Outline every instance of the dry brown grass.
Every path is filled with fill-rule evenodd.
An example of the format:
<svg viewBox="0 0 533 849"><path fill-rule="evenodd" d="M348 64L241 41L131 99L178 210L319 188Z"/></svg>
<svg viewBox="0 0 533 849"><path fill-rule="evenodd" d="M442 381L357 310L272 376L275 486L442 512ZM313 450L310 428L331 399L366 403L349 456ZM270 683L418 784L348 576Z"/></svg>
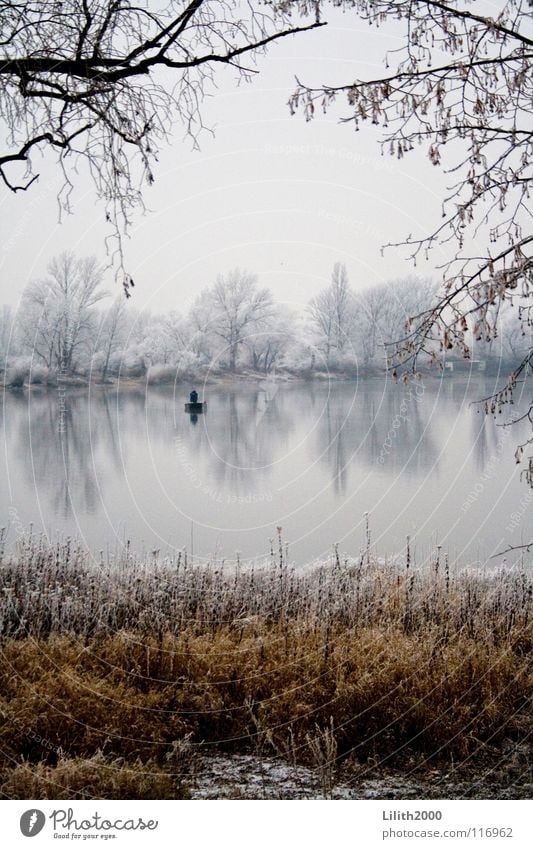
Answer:
<svg viewBox="0 0 533 849"><path fill-rule="evenodd" d="M61 757L56 765L52 766L42 761L35 764L21 763L8 771L2 786L3 798L18 799L89 799L93 798L138 799L178 799L189 798L186 787L179 778L155 763L138 761L128 763L119 758L111 759L98 752L89 759Z"/></svg>
<svg viewBox="0 0 533 849"><path fill-rule="evenodd" d="M473 572L451 573L444 561L424 570L374 563L334 563L298 573L290 570L282 557L268 569L249 571L166 562L143 566L130 560L94 571L79 552L33 544L16 563L2 564L0 745L3 751L2 792L6 797L75 798L85 795L116 798L177 798L184 795L194 753L217 749L271 753L314 766L330 785L334 767L357 770L365 763L401 765L454 759L455 763L501 758L503 750L526 741L531 731L532 586L523 571L500 571L490 576Z"/></svg>

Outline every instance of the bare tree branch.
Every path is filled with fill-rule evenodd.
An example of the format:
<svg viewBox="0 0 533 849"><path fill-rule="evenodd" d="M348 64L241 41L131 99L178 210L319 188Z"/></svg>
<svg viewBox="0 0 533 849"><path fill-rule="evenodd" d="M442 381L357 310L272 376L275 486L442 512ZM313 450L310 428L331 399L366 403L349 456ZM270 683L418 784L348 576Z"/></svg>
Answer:
<svg viewBox="0 0 533 849"><path fill-rule="evenodd" d="M29 190L37 178L33 153L55 150L66 180L59 202L69 212L69 198L78 158L86 159L99 196L104 200L115 241L115 259L127 295L132 282L124 267L122 238L127 229L132 210L143 203L143 183L152 184L159 146L166 141L177 119L182 122L195 145L202 126L200 107L206 88L213 83L215 67L221 64L232 66L243 76L252 72L239 64L244 55L254 59L276 40L323 26L319 19L309 23L294 21L280 3L242 4L237 0L164 0L151 8L121 0L71 0L67 3L45 0L37 3L0 0L0 117L8 128L8 150L0 156L0 175L5 186L13 192ZM27 166L22 178L17 163Z"/></svg>
<svg viewBox="0 0 533 849"><path fill-rule="evenodd" d="M525 336L531 338L533 308L529 303L533 294L532 215L529 201L532 180L533 132L531 117L533 82L531 4L516 0L500 1L494 18L478 13L471 0L453 5L435 0L340 0L334 4L352 10L371 25L383 26L393 22L395 36L403 25L403 46L384 56L384 75L336 86L309 87L300 81L289 103L292 112L302 110L307 120L314 118L318 108L328 111L340 96L347 101L350 113L341 117L359 130L365 121L383 127L382 150L400 159L425 142L430 161L454 177L442 207L442 223L432 232L407 237L398 247L405 246L412 261L428 257L432 248L443 245L456 246L452 259L442 267L442 288L431 308L410 318L403 336L389 348L389 365L394 374L415 372L424 358L442 367L443 356L455 351L469 360L475 343L489 343L498 337L498 316L502 306L514 309ZM520 357L505 383L493 396L482 400L487 414L497 414L505 403L512 402L517 383L529 380L533 372L533 351L530 346L526 355ZM524 477L533 486L533 457L528 457ZM487 246L481 253L470 245L483 239ZM525 446L533 443L529 440L517 450L520 460Z"/></svg>
<svg viewBox="0 0 533 849"><path fill-rule="evenodd" d="M492 554L492 558L503 556L511 552L519 550L524 550L528 552L532 549L533 545L533 541L525 544L509 546L505 549L493 555Z"/></svg>

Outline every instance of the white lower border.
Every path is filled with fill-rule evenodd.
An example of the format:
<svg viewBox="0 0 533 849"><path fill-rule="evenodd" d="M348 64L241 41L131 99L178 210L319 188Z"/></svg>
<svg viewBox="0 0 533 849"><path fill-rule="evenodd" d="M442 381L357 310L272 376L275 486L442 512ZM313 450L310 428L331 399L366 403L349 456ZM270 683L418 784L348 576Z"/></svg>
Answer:
<svg viewBox="0 0 533 849"><path fill-rule="evenodd" d="M185 847L189 849L282 849L327 849L338 846L371 849L375 847L505 847L509 849L531 849L533 845L533 802L529 801L263 801L46 801L0 801L2 847L31 847L35 849L76 845L108 846L124 849L128 847Z"/></svg>

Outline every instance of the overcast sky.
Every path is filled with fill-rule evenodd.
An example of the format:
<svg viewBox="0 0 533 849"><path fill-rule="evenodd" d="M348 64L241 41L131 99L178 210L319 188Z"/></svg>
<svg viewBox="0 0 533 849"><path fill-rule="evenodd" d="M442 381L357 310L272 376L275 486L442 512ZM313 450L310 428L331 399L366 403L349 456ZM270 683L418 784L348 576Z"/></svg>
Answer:
<svg viewBox="0 0 533 849"><path fill-rule="evenodd" d="M295 86L295 75L307 83L342 83L382 72L384 50L399 46L398 37L368 27L353 15L328 9L329 27L280 41L259 63L260 72L250 84L236 85L234 74L225 71L217 77L220 87L203 103L203 122L216 130L214 137L205 132L200 139L201 151L194 151L178 125L172 145L162 151L153 186L144 192L149 212L136 214L127 248L127 264L135 280L134 301L140 309L186 308L200 288L237 265L251 270L279 297L297 308L328 283L334 261L346 262L351 284L356 288L413 273L436 276L435 268L445 255L436 251L431 260L415 270L402 253L392 250L380 257L381 244L426 231L429 222L438 223L445 183L442 173L430 164L424 147L400 161L381 156L375 128L369 126L356 134L352 124L340 125L339 118L350 113L345 103L307 124L302 114L291 117L286 103ZM79 255L95 254L104 261L104 207L96 202L92 184L80 178L74 196L74 213L59 224L56 195L61 179L56 167L44 162L39 182L27 193L1 194L0 302L16 304L27 281L43 275L50 258L68 248Z"/></svg>

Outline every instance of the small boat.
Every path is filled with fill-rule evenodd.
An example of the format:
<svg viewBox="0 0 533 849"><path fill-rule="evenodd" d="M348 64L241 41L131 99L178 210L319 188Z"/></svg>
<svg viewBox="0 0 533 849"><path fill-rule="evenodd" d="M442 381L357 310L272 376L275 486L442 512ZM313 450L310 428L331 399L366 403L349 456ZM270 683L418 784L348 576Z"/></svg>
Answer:
<svg viewBox="0 0 533 849"><path fill-rule="evenodd" d="M207 401L199 402L185 402L185 412L192 413L202 413L207 411Z"/></svg>

